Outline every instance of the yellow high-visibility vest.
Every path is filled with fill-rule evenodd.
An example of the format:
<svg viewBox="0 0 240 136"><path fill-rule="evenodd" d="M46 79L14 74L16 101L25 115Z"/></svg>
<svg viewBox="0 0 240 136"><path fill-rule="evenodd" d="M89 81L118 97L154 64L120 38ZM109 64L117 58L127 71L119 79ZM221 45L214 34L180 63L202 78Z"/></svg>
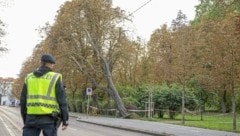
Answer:
<svg viewBox="0 0 240 136"><path fill-rule="evenodd" d="M33 73L28 74L25 80L25 82L27 86L27 114L37 115L52 114L53 111L59 112L59 107L56 99L55 86L58 79L60 78L61 81L62 77L61 74L53 72L49 72L44 75L40 77L36 77Z"/></svg>

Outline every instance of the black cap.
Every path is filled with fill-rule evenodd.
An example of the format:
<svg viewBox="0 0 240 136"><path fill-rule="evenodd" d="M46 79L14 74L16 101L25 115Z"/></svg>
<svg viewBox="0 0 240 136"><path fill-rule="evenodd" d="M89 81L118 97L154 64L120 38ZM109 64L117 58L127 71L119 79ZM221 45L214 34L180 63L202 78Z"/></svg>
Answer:
<svg viewBox="0 0 240 136"><path fill-rule="evenodd" d="M55 60L53 56L50 54L44 54L43 56L42 54L41 61L44 62L55 64Z"/></svg>

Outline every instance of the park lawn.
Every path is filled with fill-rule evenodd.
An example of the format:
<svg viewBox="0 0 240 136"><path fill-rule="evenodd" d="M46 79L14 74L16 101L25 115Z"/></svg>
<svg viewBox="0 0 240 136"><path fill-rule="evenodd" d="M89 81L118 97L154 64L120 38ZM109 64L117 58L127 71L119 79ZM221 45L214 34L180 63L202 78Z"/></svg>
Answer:
<svg viewBox="0 0 240 136"><path fill-rule="evenodd" d="M231 114L227 114L211 113L204 113L202 122L201 120L201 116L199 115L188 115L188 114L184 117L186 118L185 125L186 126L190 126L194 127L203 128L209 129L226 131L233 132L233 130L232 123L232 118ZM173 124L182 125L181 122L182 116L180 115L178 115L174 120L170 119L166 116L164 116L164 118L159 120L159 118L158 117L158 121L165 123L169 123ZM235 131L234 132L236 132L240 133L240 115L238 115L237 118L237 130ZM156 121L156 118L152 119Z"/></svg>

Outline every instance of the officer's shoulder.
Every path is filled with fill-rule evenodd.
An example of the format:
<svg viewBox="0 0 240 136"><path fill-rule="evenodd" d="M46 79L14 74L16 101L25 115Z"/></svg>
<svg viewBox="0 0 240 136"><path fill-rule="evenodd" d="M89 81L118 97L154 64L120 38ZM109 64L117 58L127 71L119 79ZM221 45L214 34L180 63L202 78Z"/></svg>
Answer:
<svg viewBox="0 0 240 136"><path fill-rule="evenodd" d="M62 80L62 74L61 73L53 72L52 71L52 75L55 76L61 80Z"/></svg>
<svg viewBox="0 0 240 136"><path fill-rule="evenodd" d="M51 71L50 71L47 73L54 75L62 75L62 74L57 72Z"/></svg>

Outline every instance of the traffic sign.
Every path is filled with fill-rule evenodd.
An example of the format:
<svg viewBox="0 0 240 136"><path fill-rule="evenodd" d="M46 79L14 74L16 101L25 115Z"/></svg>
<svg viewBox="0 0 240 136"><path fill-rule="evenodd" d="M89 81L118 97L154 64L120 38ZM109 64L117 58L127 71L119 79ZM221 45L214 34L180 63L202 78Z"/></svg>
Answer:
<svg viewBox="0 0 240 136"><path fill-rule="evenodd" d="M88 95L92 95L92 88L86 88L86 94Z"/></svg>

